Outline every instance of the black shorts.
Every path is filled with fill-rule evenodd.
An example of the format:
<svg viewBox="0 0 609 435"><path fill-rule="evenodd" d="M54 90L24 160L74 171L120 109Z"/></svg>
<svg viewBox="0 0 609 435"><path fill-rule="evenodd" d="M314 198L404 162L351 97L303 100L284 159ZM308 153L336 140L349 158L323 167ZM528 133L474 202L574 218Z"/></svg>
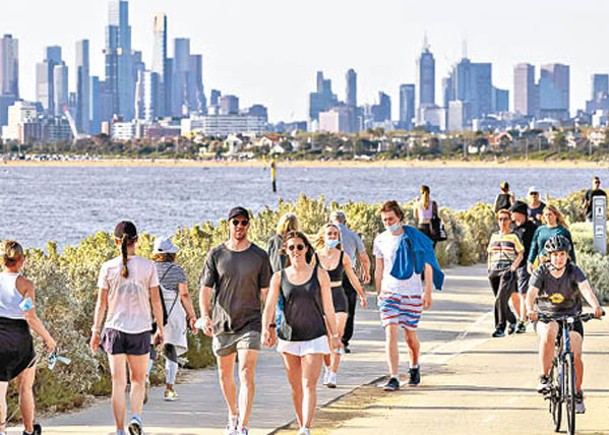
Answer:
<svg viewBox="0 0 609 435"><path fill-rule="evenodd" d="M581 336L583 340L584 337L584 331L583 322L580 320L576 320L574 323L569 325L569 331L573 331L579 333ZM557 335L557 339L561 339L562 337L562 329L559 324L558 334ZM536 331L536 326L539 321L535 322L534 323L534 328ZM546 323L550 323L548 322L543 322Z"/></svg>
<svg viewBox="0 0 609 435"><path fill-rule="evenodd" d="M20 375L22 372L33 364L35 360L35 353L33 345L33 340L26 320L4 318L0 317L0 382L8 382Z"/></svg>
<svg viewBox="0 0 609 435"><path fill-rule="evenodd" d="M101 345L105 352L111 355L123 354L132 355L144 355L149 353L151 340L151 333L148 331L140 333L128 333L108 328L104 328L101 337Z"/></svg>
<svg viewBox="0 0 609 435"><path fill-rule="evenodd" d="M527 270L527 266L522 266L516 269L517 290L519 294L526 295L528 290L530 275Z"/></svg>
<svg viewBox="0 0 609 435"><path fill-rule="evenodd" d="M331 289L334 308L335 312L337 313L341 312L346 313L348 312L348 300L345 291L341 285L337 287L332 287Z"/></svg>

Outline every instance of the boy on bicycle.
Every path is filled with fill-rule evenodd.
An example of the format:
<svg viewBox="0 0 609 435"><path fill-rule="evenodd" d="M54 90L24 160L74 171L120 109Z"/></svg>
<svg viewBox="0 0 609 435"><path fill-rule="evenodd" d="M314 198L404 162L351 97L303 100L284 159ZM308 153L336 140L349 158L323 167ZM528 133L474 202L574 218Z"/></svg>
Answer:
<svg viewBox="0 0 609 435"><path fill-rule="evenodd" d="M539 266L533 273L530 280L526 303L527 314L530 320L536 322L536 330L539 337L539 355L542 372L537 389L541 393L547 391L551 385L550 372L554 355L555 340L560 331L558 323L554 321L539 321L539 314L554 315L580 315L582 310L582 296L592 308L597 318L602 316L603 311L585 275L578 266L569 261L569 253L572 245L566 237L560 235L550 238L544 245L548 260ZM576 375L576 413L584 413L585 409L581 387L583 374L582 347L584 333L582 320L577 320L572 324L569 335L574 356L574 363Z"/></svg>

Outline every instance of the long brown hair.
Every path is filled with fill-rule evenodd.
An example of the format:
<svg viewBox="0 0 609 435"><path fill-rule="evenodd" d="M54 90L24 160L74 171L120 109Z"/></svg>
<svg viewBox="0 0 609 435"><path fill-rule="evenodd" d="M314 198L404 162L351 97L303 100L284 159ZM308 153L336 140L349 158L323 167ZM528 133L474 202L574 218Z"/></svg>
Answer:
<svg viewBox="0 0 609 435"><path fill-rule="evenodd" d="M120 246L123 265L121 272L121 276L125 278L129 277L129 273L127 265L128 261L128 247L134 244L138 238L137 230L134 224L129 221L122 221L117 224L114 231L115 239L120 242Z"/></svg>
<svg viewBox="0 0 609 435"><path fill-rule="evenodd" d="M421 198L423 209L426 210L428 209L430 202L430 188L426 185L422 185L420 189Z"/></svg>
<svg viewBox="0 0 609 435"><path fill-rule="evenodd" d="M293 239L298 238L302 240L305 247L306 259L307 263L310 263L313 251L313 248L311 244L305 234L299 231L291 231L284 235L282 247L282 251L283 255L286 255L286 262L285 266L286 268L291 265L290 257L287 254L287 244L289 240Z"/></svg>
<svg viewBox="0 0 609 435"><path fill-rule="evenodd" d="M544 210L544 211L547 210L553 213L556 217L557 225L564 227L566 229L570 228L569 227L563 215L554 204L547 204ZM546 219L544 218L542 213L542 224L547 225Z"/></svg>
<svg viewBox="0 0 609 435"><path fill-rule="evenodd" d="M3 265L7 267L11 267L17 264L24 256L24 252L22 246L17 242L13 240L6 240L1 243L0 247L2 258Z"/></svg>

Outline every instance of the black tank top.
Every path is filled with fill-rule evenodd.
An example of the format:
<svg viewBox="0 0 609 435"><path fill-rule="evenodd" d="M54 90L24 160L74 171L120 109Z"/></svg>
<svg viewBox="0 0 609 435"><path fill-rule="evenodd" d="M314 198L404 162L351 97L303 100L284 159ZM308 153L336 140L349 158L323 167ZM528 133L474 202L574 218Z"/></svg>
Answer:
<svg viewBox="0 0 609 435"><path fill-rule="evenodd" d="M332 283L337 282L342 282L344 273L344 269L343 260L344 251L341 251L338 264L333 270L328 270L324 268L321 263L318 255L316 253L316 258L317 262L321 268L327 271L329 276Z"/></svg>
<svg viewBox="0 0 609 435"><path fill-rule="evenodd" d="M317 274L317 266L314 266L312 275L308 281L299 285L292 284L288 279L284 269L281 272L281 282L280 287L281 293L284 299L284 319L281 323L278 333L279 338L288 341L306 341L315 339L320 337L326 335L326 331L321 293L321 289Z"/></svg>

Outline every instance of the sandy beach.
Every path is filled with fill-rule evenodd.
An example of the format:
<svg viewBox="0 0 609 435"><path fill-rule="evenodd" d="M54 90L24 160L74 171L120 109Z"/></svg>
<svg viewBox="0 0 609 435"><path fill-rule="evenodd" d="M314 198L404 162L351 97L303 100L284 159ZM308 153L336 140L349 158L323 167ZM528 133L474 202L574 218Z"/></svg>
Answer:
<svg viewBox="0 0 609 435"><path fill-rule="evenodd" d="M475 160L466 161L456 160L384 160L372 161L350 160L295 160L291 161L277 160L277 167L312 167L317 168L324 167L333 168L382 167L444 168L552 168L605 169L609 167L609 161L559 160L489 160L485 161ZM270 164L270 160L237 160L233 161L223 160L199 160L141 159L102 159L96 160L35 161L27 160L13 160L4 162L4 166L34 167L38 166L57 167L196 167L264 167Z"/></svg>

